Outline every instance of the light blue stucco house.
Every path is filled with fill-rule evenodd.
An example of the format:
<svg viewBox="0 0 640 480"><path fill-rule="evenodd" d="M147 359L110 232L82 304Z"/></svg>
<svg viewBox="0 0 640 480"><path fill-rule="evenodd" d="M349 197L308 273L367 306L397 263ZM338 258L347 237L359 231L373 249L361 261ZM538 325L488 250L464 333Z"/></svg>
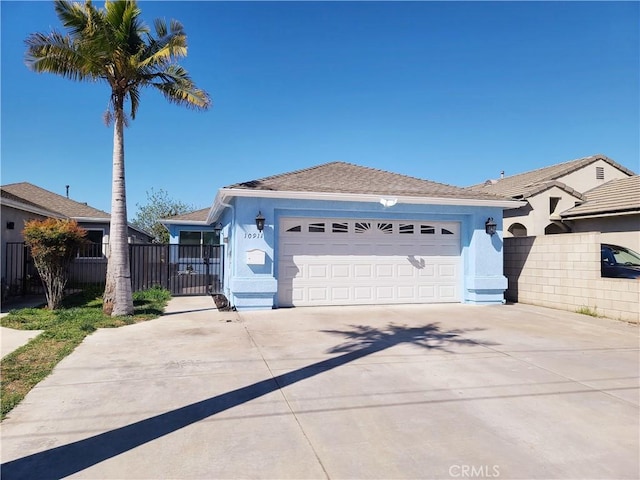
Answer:
<svg viewBox="0 0 640 480"><path fill-rule="evenodd" d="M519 207L521 203L501 197L342 162L334 162L302 170L236 184L220 189L211 208L163 220L170 233L172 243L187 245L219 243L225 246L219 261L223 264L223 291L230 304L238 309L264 309L299 306L460 302L478 304L501 303L508 284L503 269L502 210Z"/></svg>

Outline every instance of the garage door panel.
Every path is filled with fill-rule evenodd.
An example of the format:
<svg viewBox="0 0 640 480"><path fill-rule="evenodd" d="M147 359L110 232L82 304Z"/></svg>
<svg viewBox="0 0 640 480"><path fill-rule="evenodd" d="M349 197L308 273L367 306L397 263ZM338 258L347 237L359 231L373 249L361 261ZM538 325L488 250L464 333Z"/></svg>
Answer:
<svg viewBox="0 0 640 480"><path fill-rule="evenodd" d="M439 288L438 293L439 297L443 299L444 300L448 300L452 301L456 299L457 295L456 294L456 287L451 285L440 285Z"/></svg>
<svg viewBox="0 0 640 480"><path fill-rule="evenodd" d="M330 287L331 293L331 299L335 302L340 302L349 300L350 296L350 288L347 286L343 287Z"/></svg>
<svg viewBox="0 0 640 480"><path fill-rule="evenodd" d="M409 285L403 286L402 285L397 287L397 291L396 295L399 300L408 301L414 298L415 298L415 290L414 286L407 286Z"/></svg>
<svg viewBox="0 0 640 480"><path fill-rule="evenodd" d="M278 302L279 306L300 305L333 305L395 303L426 303L448 301L459 301L458 284L460 265L459 227L452 223L396 221L374 221L360 222L356 232L354 220L339 220L340 228L334 232L332 227L333 221L326 219L283 219L301 226L299 230L291 232L280 229L278 264ZM324 232L309 233L310 223L326 225ZM442 234L444 228L454 234ZM404 233L399 233L401 224Z"/></svg>
<svg viewBox="0 0 640 480"><path fill-rule="evenodd" d="M393 286L385 286L383 287L376 287L376 298L381 301L384 300L391 302L395 299L395 290Z"/></svg>
<svg viewBox="0 0 640 480"><path fill-rule="evenodd" d="M377 278L393 278L394 274L394 265L392 264L378 264L374 266Z"/></svg>
<svg viewBox="0 0 640 480"><path fill-rule="evenodd" d="M368 264L355 264L354 267L354 278L360 279L364 278L368 279L372 277L372 265Z"/></svg>
<svg viewBox="0 0 640 480"><path fill-rule="evenodd" d="M326 279L330 278L329 271L329 266L326 264L312 264L308 266L308 276L305 278L314 279Z"/></svg>
<svg viewBox="0 0 640 480"><path fill-rule="evenodd" d="M399 278L413 278L415 275L416 267L412 265L408 264L397 265L396 276Z"/></svg>
<svg viewBox="0 0 640 480"><path fill-rule="evenodd" d="M423 298L429 300L434 300L437 298L435 293L437 288L433 285L419 285L418 288L418 294L420 298Z"/></svg>
<svg viewBox="0 0 640 480"><path fill-rule="evenodd" d="M438 265L438 274L440 277L451 278L455 277L456 273L456 266L448 264L440 264L442 265Z"/></svg>
<svg viewBox="0 0 640 480"><path fill-rule="evenodd" d="M357 286L353 288L354 292L354 299L358 301L374 301L373 292L373 288L368 286Z"/></svg>
<svg viewBox="0 0 640 480"><path fill-rule="evenodd" d="M350 278L350 265L346 264L329 264L331 268L331 278L338 279Z"/></svg>
<svg viewBox="0 0 640 480"><path fill-rule="evenodd" d="M423 268L419 270L418 276L421 278L434 278L435 276L435 265L431 264L426 264Z"/></svg>
<svg viewBox="0 0 640 480"><path fill-rule="evenodd" d="M327 289L323 287L308 287L307 291L308 293L308 300L311 302L324 302L328 300Z"/></svg>

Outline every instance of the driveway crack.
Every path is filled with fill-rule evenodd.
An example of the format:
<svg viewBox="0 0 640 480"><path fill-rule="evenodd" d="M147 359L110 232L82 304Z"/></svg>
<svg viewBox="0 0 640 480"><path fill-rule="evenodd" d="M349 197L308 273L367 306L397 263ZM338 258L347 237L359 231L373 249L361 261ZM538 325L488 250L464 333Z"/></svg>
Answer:
<svg viewBox="0 0 640 480"><path fill-rule="evenodd" d="M330 476L324 464L312 442L301 423L299 418L288 399L283 389L283 385L278 380L278 375L275 375L271 368L262 351L244 322L243 321L243 326L252 344L257 350L271 377L278 387L278 390L300 430L322 470L326 479L330 480Z"/></svg>

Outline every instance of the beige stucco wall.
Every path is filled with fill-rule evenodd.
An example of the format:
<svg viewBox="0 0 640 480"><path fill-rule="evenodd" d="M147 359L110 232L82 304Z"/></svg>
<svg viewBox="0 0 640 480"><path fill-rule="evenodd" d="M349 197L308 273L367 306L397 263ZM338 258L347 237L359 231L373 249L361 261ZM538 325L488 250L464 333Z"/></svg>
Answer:
<svg viewBox="0 0 640 480"><path fill-rule="evenodd" d="M582 193L592 189L614 179L627 178L628 175L603 160L599 160L587 166L557 179L559 181ZM604 171L604 180L596 179L596 167L602 167Z"/></svg>
<svg viewBox="0 0 640 480"><path fill-rule="evenodd" d="M574 207L578 198L557 187L553 187L547 190L526 199L530 205L518 209L504 211L504 232L505 238L513 237L509 232L509 228L515 223L520 223L526 227L528 236L540 236L545 235L545 229L551 222L549 208L550 197L557 197L561 198L554 213L559 213ZM614 179L627 178L628 175L603 160L598 160L592 164L561 177L556 180L581 193L584 193ZM596 167L602 167L604 172L604 180L596 179ZM582 229L572 231L600 231L600 228L588 230Z"/></svg>
<svg viewBox="0 0 640 480"><path fill-rule="evenodd" d="M504 263L505 275L510 282L505 296L508 300L566 310L575 311L586 307L600 315L612 318L635 322L639 322L640 280L603 278L600 275L600 245L602 239L600 233L574 233L570 234L533 237L509 238L504 239Z"/></svg>
<svg viewBox="0 0 640 480"><path fill-rule="evenodd" d="M504 213L504 233L505 237L512 237L508 230L515 223L519 223L523 225L527 228L527 235L532 236L545 235L545 229L552 221L550 218L550 198L555 197L560 198L554 212L556 215L575 206L575 203L580 199L557 187L553 187L527 199L529 205L518 209L506 210Z"/></svg>

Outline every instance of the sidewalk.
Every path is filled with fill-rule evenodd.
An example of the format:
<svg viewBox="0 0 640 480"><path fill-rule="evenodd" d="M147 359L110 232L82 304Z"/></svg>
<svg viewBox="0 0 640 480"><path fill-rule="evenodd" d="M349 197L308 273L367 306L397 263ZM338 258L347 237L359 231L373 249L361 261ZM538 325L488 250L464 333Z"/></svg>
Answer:
<svg viewBox="0 0 640 480"><path fill-rule="evenodd" d="M4 327L0 327L0 352L2 358L11 353L20 347L26 344L32 339L38 336L43 330L20 330ZM11 303L3 302L0 311L0 317L4 317L12 310L37 307L46 304L46 300L43 296L40 295L36 296L27 296Z"/></svg>

